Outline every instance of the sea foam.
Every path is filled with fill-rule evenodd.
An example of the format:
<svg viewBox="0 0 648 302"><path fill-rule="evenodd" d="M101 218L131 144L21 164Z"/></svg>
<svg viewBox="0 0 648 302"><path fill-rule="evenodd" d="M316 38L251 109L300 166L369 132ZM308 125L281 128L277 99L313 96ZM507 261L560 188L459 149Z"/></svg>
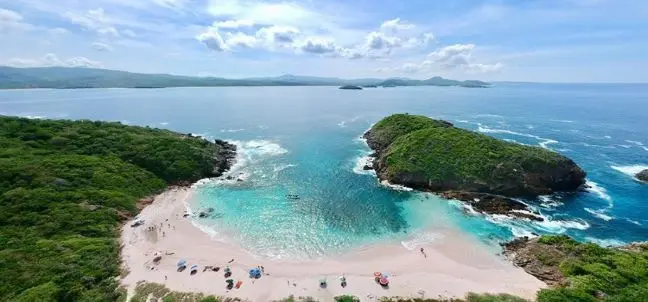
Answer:
<svg viewBox="0 0 648 302"><path fill-rule="evenodd" d="M400 241L401 243L406 249L411 251L416 249L420 247L429 245L434 242L444 238L443 234L428 232L418 232L407 240Z"/></svg>
<svg viewBox="0 0 648 302"><path fill-rule="evenodd" d="M610 202L610 209L612 206L611 202L612 198L608 194L606 189L597 183L586 179L587 191L595 194L602 199L606 200L606 201Z"/></svg>
<svg viewBox="0 0 648 302"><path fill-rule="evenodd" d="M636 174L646 169L648 169L648 165L629 165L627 166L609 166L613 169L630 176L634 178Z"/></svg>
<svg viewBox="0 0 648 302"><path fill-rule="evenodd" d="M616 247L625 245L626 243L622 241L615 239L600 239L592 237L585 237L585 240L592 242L604 247Z"/></svg>
<svg viewBox="0 0 648 302"><path fill-rule="evenodd" d="M595 210L588 208L584 208L584 210L596 217L603 220L608 221L609 221L615 218L611 216L610 216L606 214L605 213L607 209L603 209Z"/></svg>
<svg viewBox="0 0 648 302"><path fill-rule="evenodd" d="M552 139L545 138L535 135L531 134L512 131L511 130L491 128L487 127L488 126L479 125L477 131L484 133L495 133L506 134L525 137L532 138L539 140L539 145L544 148L549 149L548 144L556 144L560 142Z"/></svg>

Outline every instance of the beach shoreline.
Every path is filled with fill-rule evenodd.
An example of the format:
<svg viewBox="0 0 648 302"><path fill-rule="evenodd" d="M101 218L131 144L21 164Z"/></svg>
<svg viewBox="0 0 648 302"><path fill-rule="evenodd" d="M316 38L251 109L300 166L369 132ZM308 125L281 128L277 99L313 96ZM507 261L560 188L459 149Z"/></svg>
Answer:
<svg viewBox="0 0 648 302"><path fill-rule="evenodd" d="M131 227L132 220L123 226L121 234L121 255L122 267L127 274L120 279L120 283L127 288L130 298L138 282L159 283L174 291L193 292L229 297L236 297L253 301L269 301L290 296L309 296L322 301L331 301L337 295L354 295L365 301L374 301L379 297L388 296L421 297L462 297L469 292L484 293L508 293L531 299L535 298L535 293L546 285L502 258L490 252L472 238L455 230L433 230L443 237L424 247L426 257L418 249L410 250L399 244L391 243L375 244L355 249L341 255L302 261L291 261L267 259L253 255L234 243L215 240L192 223L192 217L184 217L187 212L187 203L196 189L188 187L173 187L158 195L137 217L145 221L143 225ZM244 281L240 289L227 290L223 270L228 264L232 270L232 279ZM391 285L387 290L374 282L373 275L376 271L388 273ZM191 276L188 270L178 273L176 263L186 258L188 266L195 264L199 265L198 273ZM265 274L259 279L249 279L248 270L263 265ZM221 267L220 272L202 271L205 266ZM348 285L343 288L337 278L345 275ZM328 282L327 288L321 288L318 281L325 277ZM162 254L161 260L154 264L153 259L156 253Z"/></svg>

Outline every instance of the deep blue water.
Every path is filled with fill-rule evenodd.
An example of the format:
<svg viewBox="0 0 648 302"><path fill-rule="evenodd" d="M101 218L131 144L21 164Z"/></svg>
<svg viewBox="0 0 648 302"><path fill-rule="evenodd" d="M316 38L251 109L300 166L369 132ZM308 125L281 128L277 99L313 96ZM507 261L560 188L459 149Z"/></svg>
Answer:
<svg viewBox="0 0 648 302"><path fill-rule="evenodd" d="M147 125L236 141L239 146L239 163L232 173L243 178L242 182L211 181L200 185L191 208L214 207L217 213L215 218L200 223L220 239L241 242L254 253L274 257L315 257L382 240L402 241L409 248L435 240L443 240L435 229L458 228L493 246L499 241L530 233L565 233L580 239L612 244L648 239L648 185L637 182L630 174L648 166L648 85L532 84L506 83L487 89L469 89L453 87L410 87L356 91L339 90L335 87L260 87L137 89L45 90L0 91L0 114L55 118L114 120L130 124ZM362 157L368 155L368 149L359 137L370 125L386 115L402 112L416 113L452 121L457 126L525 144L544 146L567 155L587 171L591 189L587 192L549 196L527 201L549 219L544 224L469 214L459 203L446 201L427 194L394 190L379 184L373 176L358 169ZM286 199L286 194L299 194L300 200Z"/></svg>

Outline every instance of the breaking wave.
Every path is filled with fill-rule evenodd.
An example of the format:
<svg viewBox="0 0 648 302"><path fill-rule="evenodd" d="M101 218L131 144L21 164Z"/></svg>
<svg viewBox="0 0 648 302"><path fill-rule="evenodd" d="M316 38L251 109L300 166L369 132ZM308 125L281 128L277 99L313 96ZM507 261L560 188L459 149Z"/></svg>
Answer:
<svg viewBox="0 0 648 302"><path fill-rule="evenodd" d="M612 198L608 194L606 189L601 186L597 183L586 179L587 191L595 194L600 198L606 200L610 203L610 208L612 207L611 200L612 202Z"/></svg>
<svg viewBox="0 0 648 302"><path fill-rule="evenodd" d="M626 166L609 166L613 169L630 176L636 179L635 176L638 173L646 169L648 169L648 165L630 165Z"/></svg>
<svg viewBox="0 0 648 302"><path fill-rule="evenodd" d="M443 234L428 232L418 232L411 237L411 239L401 241L401 243L406 249L411 251L416 249L420 247L429 245L434 242L444 238Z"/></svg>
<svg viewBox="0 0 648 302"><path fill-rule="evenodd" d="M592 237L585 237L585 240L592 242L604 247L616 247L625 245L626 243L622 241L615 239L600 239Z"/></svg>
<svg viewBox="0 0 648 302"><path fill-rule="evenodd" d="M506 134L525 137L536 139L540 141L538 144L542 147L546 149L551 149L547 146L550 144L556 144L560 142L552 139L545 138L535 135L526 133L522 133L504 129L498 129L490 128L479 124L477 131L484 133L493 133Z"/></svg>
<svg viewBox="0 0 648 302"><path fill-rule="evenodd" d="M615 218L611 216L610 216L606 214L605 213L607 209L603 209L595 210L588 208L584 208L584 210L596 217L603 220L608 221L609 221Z"/></svg>

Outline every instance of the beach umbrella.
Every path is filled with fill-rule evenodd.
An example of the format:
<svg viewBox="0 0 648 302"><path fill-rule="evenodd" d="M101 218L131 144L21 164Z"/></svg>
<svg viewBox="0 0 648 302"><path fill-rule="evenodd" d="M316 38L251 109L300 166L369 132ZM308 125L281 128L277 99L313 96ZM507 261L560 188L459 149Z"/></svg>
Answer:
<svg viewBox="0 0 648 302"><path fill-rule="evenodd" d="M225 273L227 273L231 272L231 270L229 266L228 266L224 269Z"/></svg>
<svg viewBox="0 0 648 302"><path fill-rule="evenodd" d="M232 279L226 279L225 282L228 283L232 283L235 281Z"/></svg>
<svg viewBox="0 0 648 302"><path fill-rule="evenodd" d="M386 278L384 277L380 279L379 283L384 286L388 285L389 284L389 280Z"/></svg>
<svg viewBox="0 0 648 302"><path fill-rule="evenodd" d="M347 279L343 276L340 276L339 278L341 282L345 282L346 280Z"/></svg>
<svg viewBox="0 0 648 302"><path fill-rule="evenodd" d="M382 276L383 275L379 272L374 272L374 276L377 277L377 278Z"/></svg>
<svg viewBox="0 0 648 302"><path fill-rule="evenodd" d="M192 265L190 269L191 271L196 270L198 270L198 265L194 264L195 265Z"/></svg>
<svg viewBox="0 0 648 302"><path fill-rule="evenodd" d="M177 266L180 267L185 267L187 265L187 261L185 259L181 259L181 260L177 262Z"/></svg>

